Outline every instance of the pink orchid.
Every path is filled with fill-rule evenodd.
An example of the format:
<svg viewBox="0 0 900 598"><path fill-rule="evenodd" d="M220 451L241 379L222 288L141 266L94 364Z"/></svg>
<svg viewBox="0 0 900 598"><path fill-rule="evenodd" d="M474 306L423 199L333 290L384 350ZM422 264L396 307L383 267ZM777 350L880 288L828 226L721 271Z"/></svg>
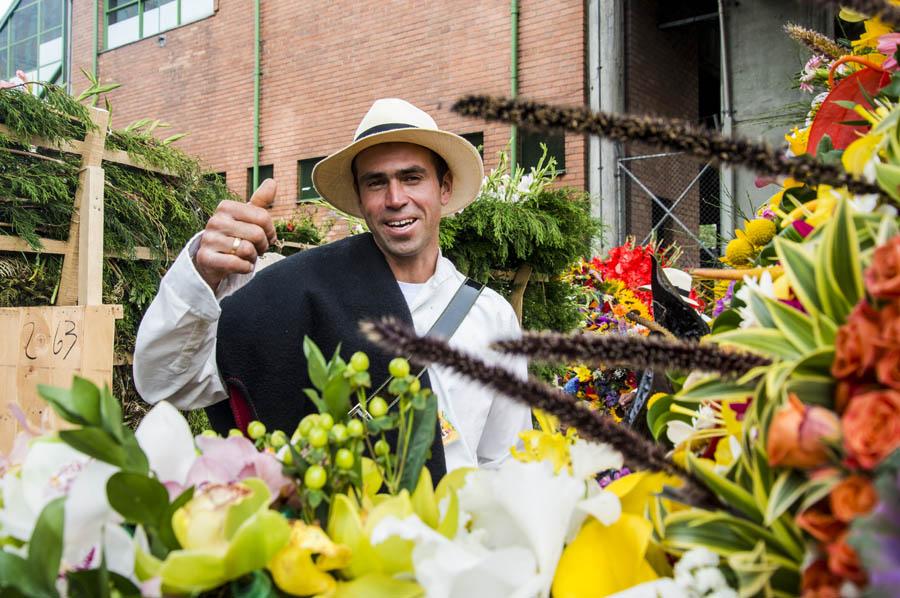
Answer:
<svg viewBox="0 0 900 598"><path fill-rule="evenodd" d="M234 436L226 438L197 436L195 440L203 454L193 464L188 474L186 482L187 486L205 483L230 483L237 482L249 477L259 478L265 482L271 492L273 500L279 496L284 488L292 483L283 475L281 463L271 454L258 451L250 440L242 436Z"/></svg>
<svg viewBox="0 0 900 598"><path fill-rule="evenodd" d="M900 44L900 33L889 33L879 37L877 47L878 52L889 57L881 66L890 71L894 71L898 69L898 62L894 56L896 53Z"/></svg>

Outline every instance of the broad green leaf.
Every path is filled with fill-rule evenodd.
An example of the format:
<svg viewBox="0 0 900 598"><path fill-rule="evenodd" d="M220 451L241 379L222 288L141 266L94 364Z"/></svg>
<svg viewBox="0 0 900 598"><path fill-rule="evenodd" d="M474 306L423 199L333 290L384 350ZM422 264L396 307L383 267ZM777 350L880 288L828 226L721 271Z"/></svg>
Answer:
<svg viewBox="0 0 900 598"><path fill-rule="evenodd" d="M677 511L667 515L664 522L665 531L662 545L680 552L702 547L727 557L735 553L751 551L761 539L767 545L769 559L783 567L799 570L800 562L794 559L784 548L776 537L766 528L742 518L735 517L724 512L709 512L697 509L685 511Z"/></svg>
<svg viewBox="0 0 900 598"><path fill-rule="evenodd" d="M762 297L776 326L801 354L816 349L816 342L812 322L809 317L801 312L778 301Z"/></svg>
<svg viewBox="0 0 900 598"><path fill-rule="evenodd" d="M686 456L687 468L692 473L727 504L738 510L751 519L759 522L763 520L762 513L752 495L746 490L717 473L714 469L688 452Z"/></svg>
<svg viewBox="0 0 900 598"><path fill-rule="evenodd" d="M409 445L405 461L402 465L402 473L400 481L400 488L413 492L417 485L420 473L428 457L434 440L435 430L437 423L437 398L433 393L429 398L424 409L414 411L412 436Z"/></svg>
<svg viewBox="0 0 900 598"><path fill-rule="evenodd" d="M28 562L29 576L35 586L40 588L44 594L56 595L56 581L59 571L63 548L63 537L65 497L60 497L49 502L42 510L37 520L28 545Z"/></svg>
<svg viewBox="0 0 900 598"><path fill-rule="evenodd" d="M329 411L325 403L321 398L318 392L313 389L307 388L303 390L306 395L314 404L319 412L320 413L325 413Z"/></svg>
<svg viewBox="0 0 900 598"><path fill-rule="evenodd" d="M764 329L750 328L727 332L711 337L706 337L711 341L724 346L732 346L781 360L795 360L801 355L781 331L770 329Z"/></svg>
<svg viewBox="0 0 900 598"><path fill-rule="evenodd" d="M122 467L124 470L146 475L149 471L149 463L146 456L138 443L133 431L130 428L122 427L122 446L124 453L124 463Z"/></svg>
<svg viewBox="0 0 900 598"><path fill-rule="evenodd" d="M84 429L63 430L58 433L61 440L76 450L102 461L121 468L125 467L126 459L125 450L106 432L99 428L82 428Z"/></svg>
<svg viewBox="0 0 900 598"><path fill-rule="evenodd" d="M68 583L68 597L73 598L103 598L113 595L110 589L114 589L116 598L141 598L141 590L128 579L117 573L100 569L85 570L69 572L66 576Z"/></svg>
<svg viewBox="0 0 900 598"><path fill-rule="evenodd" d="M691 418L685 414L673 413L670 408L676 402L672 396L668 395L655 401L648 411L647 415L648 425L654 438L659 439L664 432L669 421L680 420L690 424Z"/></svg>
<svg viewBox="0 0 900 598"><path fill-rule="evenodd" d="M771 489L765 515L764 524L770 525L795 504L803 495L807 488L807 477L796 470L786 470L781 472Z"/></svg>
<svg viewBox="0 0 900 598"><path fill-rule="evenodd" d="M101 426L105 430L121 443L124 439L122 431L123 427L121 406L118 400L112 394L108 386L104 385L104 388L100 392L100 406Z"/></svg>
<svg viewBox="0 0 900 598"><path fill-rule="evenodd" d="M192 486L180 494L167 508L161 520L158 530L159 537L164 546L170 550L176 550L182 547L176 537L171 523L173 514L193 498L194 491L194 487Z"/></svg>
<svg viewBox="0 0 900 598"><path fill-rule="evenodd" d="M875 162L876 179L880 187L891 196L894 200L900 200L900 167L890 164Z"/></svg>
<svg viewBox="0 0 900 598"><path fill-rule="evenodd" d="M110 505L129 522L143 525L146 528L156 528L161 520L169 505L168 491L160 482L147 476L128 472L117 472L110 477L107 483L106 492Z"/></svg>
<svg viewBox="0 0 900 598"><path fill-rule="evenodd" d="M714 319L711 332L715 334L731 330L738 328L742 319L739 313L733 309L727 309Z"/></svg>
<svg viewBox="0 0 900 598"><path fill-rule="evenodd" d="M809 481L808 486L805 490L805 494L803 500L798 509L799 513L809 508L821 500L829 495L832 490L842 479L842 475L839 471L835 473Z"/></svg>
<svg viewBox="0 0 900 598"><path fill-rule="evenodd" d="M303 349L307 362L308 372L310 380L317 389L323 390L328 379L326 362L321 351L312 339L305 335L303 342Z"/></svg>
<svg viewBox="0 0 900 598"><path fill-rule="evenodd" d="M48 402L57 414L63 419L68 422L80 425L99 425L101 420L100 411L100 401L99 390L90 382L75 375L71 389L66 389L40 384L37 387L39 395Z"/></svg>
<svg viewBox="0 0 900 598"><path fill-rule="evenodd" d="M37 596L41 591L33 582L27 561L18 555L0 550L0 595L6 597L7 595L13 598Z"/></svg>
<svg viewBox="0 0 900 598"><path fill-rule="evenodd" d="M343 419L350 410L350 402L351 388L350 381L342 375L334 375L328 379L322 394L323 401L328 411L337 422Z"/></svg>
<svg viewBox="0 0 900 598"><path fill-rule="evenodd" d="M825 376L814 376L805 375L801 376L794 376L789 379L786 384L786 392L796 394L804 403L818 405L833 409L834 403L834 392L836 383L833 378Z"/></svg>
<svg viewBox="0 0 900 598"><path fill-rule="evenodd" d="M775 244L776 252L782 265L785 269L785 273L789 278L793 290L802 304L810 314L823 311L823 305L819 297L816 285L816 266L813 260L801 244L793 242L780 238L775 238Z"/></svg>

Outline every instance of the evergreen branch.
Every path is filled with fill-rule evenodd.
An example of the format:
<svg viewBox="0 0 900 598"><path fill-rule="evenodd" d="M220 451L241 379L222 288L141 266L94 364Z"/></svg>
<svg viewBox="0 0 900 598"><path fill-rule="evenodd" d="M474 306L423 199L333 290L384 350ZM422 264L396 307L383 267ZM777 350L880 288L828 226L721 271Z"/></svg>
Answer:
<svg viewBox="0 0 900 598"><path fill-rule="evenodd" d="M726 351L713 344L704 344L653 337L596 334L566 335L555 333L526 333L521 339L495 342L491 348L504 353L519 354L534 358L556 361L575 361L593 363L602 363L609 366L643 370L651 369L659 371L672 369L688 371L695 370L717 373L725 377L740 377L756 367L770 365L771 361L765 357L741 352Z"/></svg>
<svg viewBox="0 0 900 598"><path fill-rule="evenodd" d="M815 0L816 3L826 7L830 7L839 10L842 8L848 8L870 17L877 17L885 24L895 29L900 27L900 8L897 7L883 0Z"/></svg>
<svg viewBox="0 0 900 598"><path fill-rule="evenodd" d="M581 437L593 441L607 443L622 454L629 466L643 470L660 471L680 478L685 484L679 491L683 500L695 506L721 508L714 495L692 475L679 467L669 459L661 446L643 437L628 426L622 425L596 411L591 410L571 396L531 376L526 381L504 368L488 364L453 348L445 340L420 336L393 318L386 318L379 321L361 323L361 330L371 341L398 354L409 355L411 361L420 366L439 364L482 384L514 400L555 415L565 425L576 429Z"/></svg>
<svg viewBox="0 0 900 598"><path fill-rule="evenodd" d="M829 37L821 33L793 23L787 23L784 27L784 31L789 37L808 48L813 54L824 56L830 60L834 60L847 53L842 47Z"/></svg>
<svg viewBox="0 0 900 598"><path fill-rule="evenodd" d="M684 121L644 116L595 112L583 107L568 107L480 95L463 97L454 104L453 111L465 116L479 117L489 121L499 121L527 128L555 130L595 135L623 142L641 142L687 153L701 159L717 163L742 165L759 173L774 176L788 176L810 185L825 184L835 187L846 187L850 192L860 194L883 194L878 186L853 177L836 166L823 163L808 155L789 157L781 150L774 150L765 144L738 137L732 138L711 130L698 127Z"/></svg>

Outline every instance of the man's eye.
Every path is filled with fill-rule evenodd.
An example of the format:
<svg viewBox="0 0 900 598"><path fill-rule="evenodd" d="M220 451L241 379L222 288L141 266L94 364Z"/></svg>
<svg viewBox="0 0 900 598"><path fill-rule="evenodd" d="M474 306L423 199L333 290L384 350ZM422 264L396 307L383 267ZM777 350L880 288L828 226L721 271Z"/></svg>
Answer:
<svg viewBox="0 0 900 598"><path fill-rule="evenodd" d="M409 175L404 178L404 182L411 183L415 183L420 181L421 177L417 175Z"/></svg>

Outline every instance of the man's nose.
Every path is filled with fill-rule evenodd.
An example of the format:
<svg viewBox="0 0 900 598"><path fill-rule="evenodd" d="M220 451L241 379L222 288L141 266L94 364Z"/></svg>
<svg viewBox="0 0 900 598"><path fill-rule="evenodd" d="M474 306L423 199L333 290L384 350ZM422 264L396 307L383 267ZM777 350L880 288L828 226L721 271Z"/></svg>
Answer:
<svg viewBox="0 0 900 598"><path fill-rule="evenodd" d="M399 180L393 178L389 179L385 201L387 207L394 208L402 207L407 201L406 195L402 186Z"/></svg>

